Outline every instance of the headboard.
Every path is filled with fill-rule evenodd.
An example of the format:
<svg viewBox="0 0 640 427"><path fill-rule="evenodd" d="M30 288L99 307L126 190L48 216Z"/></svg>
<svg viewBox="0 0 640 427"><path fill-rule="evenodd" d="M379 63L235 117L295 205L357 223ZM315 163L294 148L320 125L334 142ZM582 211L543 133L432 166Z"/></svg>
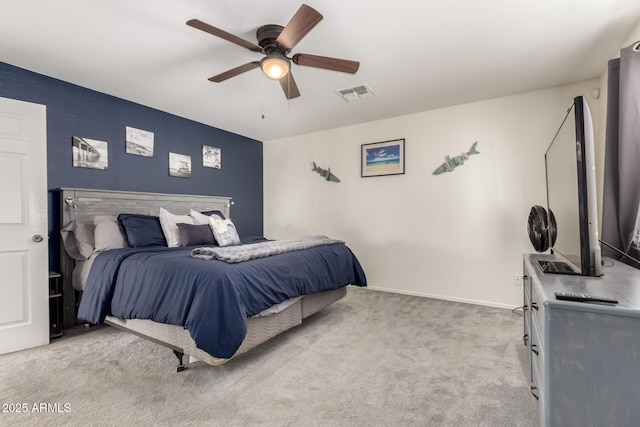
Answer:
<svg viewBox="0 0 640 427"><path fill-rule="evenodd" d="M61 223L60 228L72 221L79 223L93 223L93 218L97 215L105 215L116 216L121 213L133 213L151 215L158 215L160 206L175 214L188 214L191 209L202 211L220 210L225 216L230 217L230 208L233 202L231 197L168 194L71 188L61 188L59 192L60 198L59 202ZM66 252L61 242L60 252L61 256L60 264L62 277L63 299L63 328L69 328L75 326L76 316L76 292L72 285L72 274L74 266L74 261Z"/></svg>

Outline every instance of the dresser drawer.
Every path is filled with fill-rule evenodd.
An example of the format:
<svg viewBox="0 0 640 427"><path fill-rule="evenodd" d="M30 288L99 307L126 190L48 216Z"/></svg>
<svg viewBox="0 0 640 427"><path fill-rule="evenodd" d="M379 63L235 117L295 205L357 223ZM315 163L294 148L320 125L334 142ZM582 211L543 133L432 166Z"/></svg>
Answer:
<svg viewBox="0 0 640 427"><path fill-rule="evenodd" d="M531 339L530 352L532 376L531 381L540 391L544 390L545 386L543 369L545 365L545 357L544 348L541 344L541 338L538 327L534 322L531 329L532 335Z"/></svg>
<svg viewBox="0 0 640 427"><path fill-rule="evenodd" d="M545 400L547 393L547 385L545 379L545 371L546 356L540 343L541 338L537 323L533 322L531 329L532 334L529 355L531 363L531 374L530 391L533 397L537 400L538 418L540 421L540 425L544 425L545 415L547 408Z"/></svg>
<svg viewBox="0 0 640 427"><path fill-rule="evenodd" d="M531 276L527 270L526 263L523 266L523 311L524 325L523 338L524 344L528 349L530 345L531 327Z"/></svg>
<svg viewBox="0 0 640 427"><path fill-rule="evenodd" d="M530 308L531 323L536 325L538 329L539 336L538 345L543 347L544 339L544 328L545 308L541 298L538 290L536 286L532 286L531 291L531 300L529 310Z"/></svg>
<svg viewBox="0 0 640 427"><path fill-rule="evenodd" d="M530 297L525 293L524 297L523 306L524 329L523 336L524 345L528 347L530 343L531 329L531 310L530 308L531 304Z"/></svg>

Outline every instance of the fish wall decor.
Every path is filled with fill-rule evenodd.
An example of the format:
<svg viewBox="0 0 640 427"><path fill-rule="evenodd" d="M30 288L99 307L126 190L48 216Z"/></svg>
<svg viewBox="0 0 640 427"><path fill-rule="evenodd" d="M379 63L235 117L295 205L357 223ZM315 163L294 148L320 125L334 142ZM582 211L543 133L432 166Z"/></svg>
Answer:
<svg viewBox="0 0 640 427"><path fill-rule="evenodd" d="M326 169L321 168L316 165L315 162L312 162L312 171L318 172L317 173L328 181L339 183L340 179L335 176L330 170L330 168Z"/></svg>
<svg viewBox="0 0 640 427"><path fill-rule="evenodd" d="M476 140L472 145L468 152L464 152L459 155L452 158L447 155L443 164L436 169L433 173L434 175L438 175L444 172L450 172L454 170L458 166L463 165L464 161L469 159L470 155L479 154L480 152L476 150L477 142Z"/></svg>

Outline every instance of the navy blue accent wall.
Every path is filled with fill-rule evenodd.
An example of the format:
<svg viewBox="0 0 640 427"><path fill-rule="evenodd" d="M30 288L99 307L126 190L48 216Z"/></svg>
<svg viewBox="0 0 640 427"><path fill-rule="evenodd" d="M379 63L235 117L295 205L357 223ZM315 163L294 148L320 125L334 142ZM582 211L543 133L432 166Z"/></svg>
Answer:
<svg viewBox="0 0 640 427"><path fill-rule="evenodd" d="M47 117L47 144L49 203L50 267L58 269L59 228L58 201L57 188L66 187L186 194L232 196L235 203L231 210L231 215L240 235L263 235L263 154L261 142L138 104L16 67L0 62L0 96L46 105ZM108 142L108 167L106 171L72 167L72 139L73 135ZM154 132L154 155L150 158L125 153L125 126ZM192 156L192 178L169 177L169 152ZM202 145L222 148L221 169L206 168L202 166Z"/></svg>

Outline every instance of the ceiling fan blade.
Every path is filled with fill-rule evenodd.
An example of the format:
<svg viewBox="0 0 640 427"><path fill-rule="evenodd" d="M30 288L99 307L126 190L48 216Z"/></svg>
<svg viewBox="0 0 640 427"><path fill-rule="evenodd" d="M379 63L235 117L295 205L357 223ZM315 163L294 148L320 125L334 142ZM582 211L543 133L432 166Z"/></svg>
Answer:
<svg viewBox="0 0 640 427"><path fill-rule="evenodd" d="M360 62L330 57L306 54L295 54L292 59L295 64L312 67L354 74L358 71Z"/></svg>
<svg viewBox="0 0 640 427"><path fill-rule="evenodd" d="M260 61L254 61L234 68L219 74L208 79L210 81L218 83L221 82L258 67L260 66Z"/></svg>
<svg viewBox="0 0 640 427"><path fill-rule="evenodd" d="M290 50L314 27L324 18L318 11L303 3L301 6L276 39L276 43L285 48Z"/></svg>
<svg viewBox="0 0 640 427"><path fill-rule="evenodd" d="M203 31L226 40L232 43L236 44L249 50L262 53L263 51L262 47L225 31L216 27L210 25L197 19L190 19L186 24L192 27Z"/></svg>
<svg viewBox="0 0 640 427"><path fill-rule="evenodd" d="M278 80L279 81L287 99L292 99L300 96L300 93L296 83L291 72L290 72L284 77Z"/></svg>

